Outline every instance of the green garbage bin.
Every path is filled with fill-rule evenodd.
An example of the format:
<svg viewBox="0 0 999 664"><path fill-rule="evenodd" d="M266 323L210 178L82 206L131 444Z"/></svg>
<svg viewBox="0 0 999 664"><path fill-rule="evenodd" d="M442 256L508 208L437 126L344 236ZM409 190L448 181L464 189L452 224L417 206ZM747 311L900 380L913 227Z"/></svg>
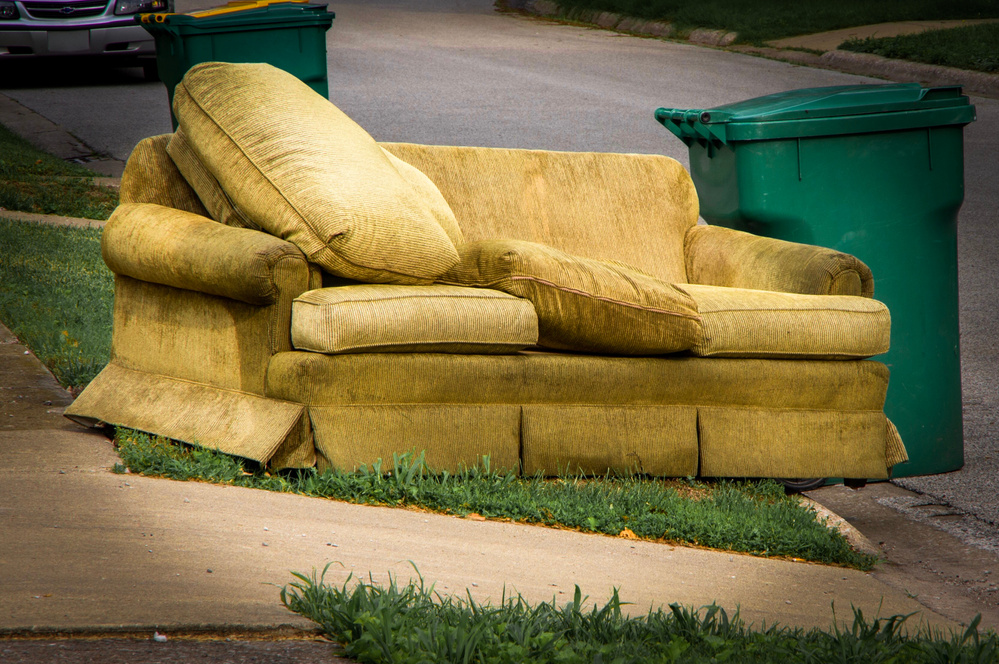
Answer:
<svg viewBox="0 0 999 664"><path fill-rule="evenodd" d="M293 74L325 98L329 96L326 55L326 34L335 15L323 4L311 4L306 0L236 0L220 7L188 14L155 13L137 15L136 20L154 37L159 75L166 86L171 110L174 90L190 67L203 62L216 61L239 63L265 62ZM174 130L178 125L171 111Z"/></svg>
<svg viewBox="0 0 999 664"><path fill-rule="evenodd" d="M964 196L963 127L975 119L975 110L959 87L922 88L919 84L888 84L806 89L780 93L707 110L657 109L655 118L688 145L691 174L700 198L701 214L708 222L777 238L829 247L857 256L871 267L875 280L875 297L887 304L892 314L891 350L879 358L892 370L885 411L900 431L911 460L895 469L895 477L953 471L963 466L963 439L959 343L956 220Z"/></svg>

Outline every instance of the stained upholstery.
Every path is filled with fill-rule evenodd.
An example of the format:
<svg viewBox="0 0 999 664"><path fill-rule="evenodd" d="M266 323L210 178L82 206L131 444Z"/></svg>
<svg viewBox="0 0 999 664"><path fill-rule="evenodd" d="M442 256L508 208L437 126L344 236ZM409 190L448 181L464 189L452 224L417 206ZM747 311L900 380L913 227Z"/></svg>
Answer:
<svg viewBox="0 0 999 664"><path fill-rule="evenodd" d="M291 331L295 349L324 353L367 352L401 352L512 353L536 343L538 338L537 317L530 302L495 290L438 285L431 286L364 285L314 289L301 295L293 303Z"/></svg>
<svg viewBox="0 0 999 664"><path fill-rule="evenodd" d="M693 354L704 357L806 358L843 360L865 358L887 352L890 338L890 314L885 304L870 298L836 295L809 295L683 283L677 287L691 296L701 318L701 337L691 350Z"/></svg>
<svg viewBox="0 0 999 664"><path fill-rule="evenodd" d="M237 207L257 226L298 246L313 262L335 275L367 282L412 284L427 283L451 267L458 260L454 245L434 216L447 210L427 207L425 193L417 190L401 175L372 138L352 120L292 75L266 64L238 64L211 62L193 66L174 90L174 113L191 147Z"/></svg>
<svg viewBox="0 0 999 664"><path fill-rule="evenodd" d="M460 247L460 263L440 278L442 283L497 289L530 300L539 316L539 345L552 348L629 355L665 354L691 348L700 337L700 320L694 301L678 288L623 264L574 256L545 245L517 240L493 240L466 243Z"/></svg>

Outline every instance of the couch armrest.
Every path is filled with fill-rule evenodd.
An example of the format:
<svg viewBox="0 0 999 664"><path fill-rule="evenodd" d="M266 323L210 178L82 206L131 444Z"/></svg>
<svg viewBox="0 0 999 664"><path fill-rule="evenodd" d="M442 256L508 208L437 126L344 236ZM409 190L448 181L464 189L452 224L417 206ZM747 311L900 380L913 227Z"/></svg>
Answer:
<svg viewBox="0 0 999 664"><path fill-rule="evenodd" d="M279 291L293 290L292 298L308 289L314 279L304 254L291 243L258 231L227 226L196 214L149 203L121 204L107 223L102 238L102 254L105 262L114 273L140 280L224 297L256 305L265 305L277 301Z"/></svg>
<svg viewBox="0 0 999 664"><path fill-rule="evenodd" d="M854 256L830 249L758 236L718 226L699 225L690 228L685 236L684 251L687 278L690 283L807 294L859 295L872 298L874 290L873 276L868 266Z"/></svg>

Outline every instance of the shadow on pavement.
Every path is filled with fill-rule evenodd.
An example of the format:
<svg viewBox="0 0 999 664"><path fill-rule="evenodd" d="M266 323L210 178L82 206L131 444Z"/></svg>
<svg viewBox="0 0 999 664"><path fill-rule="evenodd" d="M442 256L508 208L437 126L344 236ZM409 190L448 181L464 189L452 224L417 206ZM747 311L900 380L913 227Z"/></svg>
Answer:
<svg viewBox="0 0 999 664"><path fill-rule="evenodd" d="M152 60L74 57L61 58L0 58L0 88L13 89L95 86L100 85L130 85L159 79L148 79L142 64L155 62Z"/></svg>

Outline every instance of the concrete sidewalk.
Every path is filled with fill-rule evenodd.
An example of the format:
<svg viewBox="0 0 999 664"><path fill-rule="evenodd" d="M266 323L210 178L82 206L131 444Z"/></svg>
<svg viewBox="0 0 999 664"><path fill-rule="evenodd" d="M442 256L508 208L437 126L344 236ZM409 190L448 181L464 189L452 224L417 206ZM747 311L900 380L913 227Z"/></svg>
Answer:
<svg viewBox="0 0 999 664"><path fill-rule="evenodd" d="M674 602L697 607L714 602L754 623L830 627L834 605L841 619L851 616L850 606L861 608L866 616L917 613L919 622L947 629L956 625L866 572L499 522L483 522L398 509L362 506L196 482L178 482L110 472L118 459L108 439L67 422L60 414L71 398L32 355L0 326L0 537L0 635L51 633L65 634L248 633L275 635L297 629L308 636L315 626L281 607L277 587L292 581L291 571L311 572L333 561L328 580L340 584L350 572L386 583L390 573L405 582L417 570L440 591L499 601L503 593L519 592L533 602L570 599L576 584L596 602L606 602L615 586L636 613Z"/></svg>

